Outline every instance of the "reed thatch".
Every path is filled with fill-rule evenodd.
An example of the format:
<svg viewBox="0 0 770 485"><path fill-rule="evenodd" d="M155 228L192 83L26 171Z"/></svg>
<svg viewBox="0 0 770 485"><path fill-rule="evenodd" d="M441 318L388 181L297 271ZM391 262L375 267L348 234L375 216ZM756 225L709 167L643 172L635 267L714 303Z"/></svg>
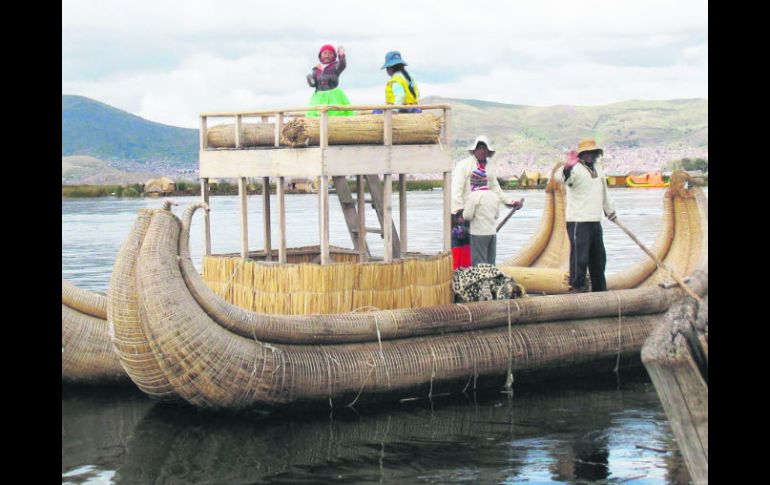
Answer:
<svg viewBox="0 0 770 485"><path fill-rule="evenodd" d="M275 127L274 123L241 123L241 130L240 139L242 147L275 146ZM235 148L235 124L223 124L213 126L207 129L207 139L208 147L213 148Z"/></svg>
<svg viewBox="0 0 770 485"><path fill-rule="evenodd" d="M106 307L107 299L101 295L77 288L66 280L62 280L62 380L76 382L99 382L115 380L123 380L127 377L113 349L106 317Z"/></svg>
<svg viewBox="0 0 770 485"><path fill-rule="evenodd" d="M695 300L687 298L673 306L659 326L655 328L641 350L642 360L651 378L662 403L693 481L699 485L708 483L708 347L707 343L708 321L708 301L706 296L701 309Z"/></svg>
<svg viewBox="0 0 770 485"><path fill-rule="evenodd" d="M405 259L388 263L379 262L361 263L356 261L334 263L326 265L310 264L276 264L245 260L237 257L204 256L203 278L216 294L238 307L257 312L288 315L327 314L376 309L415 308L451 303L453 297L451 288L452 274L451 253L447 252L434 257Z"/></svg>
<svg viewBox="0 0 770 485"><path fill-rule="evenodd" d="M383 137L384 115L363 114L355 116L337 116L328 118L329 140L329 145L371 144L383 144ZM393 134L392 145L411 144L429 144L438 142L442 124L442 117L429 113L416 113L414 114L396 114L392 115L393 123ZM286 123L281 130L281 143L292 147L309 146L318 146L320 137L320 118L297 118Z"/></svg>

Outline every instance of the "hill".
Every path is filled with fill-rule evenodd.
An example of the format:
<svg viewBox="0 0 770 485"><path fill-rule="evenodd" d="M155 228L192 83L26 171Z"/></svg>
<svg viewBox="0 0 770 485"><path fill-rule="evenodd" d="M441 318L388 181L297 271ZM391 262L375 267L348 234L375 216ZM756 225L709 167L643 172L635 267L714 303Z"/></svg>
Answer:
<svg viewBox="0 0 770 485"><path fill-rule="evenodd" d="M708 158L708 101L704 99L684 99L661 101L634 100L598 106L566 106L536 107L467 99L452 99L430 96L421 99L424 104L445 103L453 105L452 126L456 160L466 155L464 148L479 134L488 135L497 151L498 172L502 176L519 175L525 169L546 171L582 138L593 137L605 148L605 165L608 170L626 171L659 169L671 161L683 158ZM104 161L103 169L112 168L124 173L140 173L194 179L198 164L198 130L169 126L147 120L86 97L62 95L62 156L87 155ZM98 178L96 165L92 164L90 177ZM106 171L104 177L118 177L117 173ZM65 172L63 157L63 181Z"/></svg>
<svg viewBox="0 0 770 485"><path fill-rule="evenodd" d="M127 172L110 167L105 161L89 156L67 156L62 158L62 185L92 184L97 185L103 185L107 184L122 185L137 183L143 183L155 176L152 172Z"/></svg>
<svg viewBox="0 0 770 485"><path fill-rule="evenodd" d="M62 156L88 155L105 161L114 168L130 171L172 172L178 169L193 169L197 167L198 151L198 130L170 126L150 121L83 96L62 95Z"/></svg>

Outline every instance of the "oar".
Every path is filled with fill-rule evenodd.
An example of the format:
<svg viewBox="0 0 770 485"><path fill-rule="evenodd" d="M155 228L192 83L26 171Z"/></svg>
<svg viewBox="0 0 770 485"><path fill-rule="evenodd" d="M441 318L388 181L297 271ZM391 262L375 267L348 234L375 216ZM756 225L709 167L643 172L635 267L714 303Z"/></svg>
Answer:
<svg viewBox="0 0 770 485"><path fill-rule="evenodd" d="M632 232L628 229L616 218L612 221L636 243L647 255L651 257L658 266L669 272L669 273L682 289L699 302L703 304L703 300L694 292L669 268L653 253L642 243L638 240Z"/></svg>
<svg viewBox="0 0 770 485"><path fill-rule="evenodd" d="M510 218L518 209L517 207L513 207L511 210L505 217L497 226L496 231L497 232L505 225ZM523 205L524 199L525 198L521 198L519 202Z"/></svg>

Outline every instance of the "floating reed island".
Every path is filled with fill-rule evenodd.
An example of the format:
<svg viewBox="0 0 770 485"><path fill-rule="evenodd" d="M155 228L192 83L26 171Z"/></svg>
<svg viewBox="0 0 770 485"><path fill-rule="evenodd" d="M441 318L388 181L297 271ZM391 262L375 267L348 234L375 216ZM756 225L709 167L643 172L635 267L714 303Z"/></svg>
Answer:
<svg viewBox="0 0 770 485"><path fill-rule="evenodd" d="M202 118L201 168L204 201L187 208L180 217L166 208L142 209L117 257L106 298L106 319L79 323L109 328L102 340L112 345L115 355L126 376L145 393L159 400L183 400L199 407L242 408L257 405L277 406L309 400L331 406L353 405L364 400L430 398L441 392L462 391L489 384L511 388L514 382L532 381L599 366L610 373L618 361L638 363L641 346L668 309L685 294L667 271L644 258L621 275L609 276L610 292L563 294L569 251L564 220L564 187L549 184L540 227L518 254L499 266L533 294L553 293L516 299L454 304L445 289L451 276L448 209L452 162L449 153L449 106L423 107L442 110L442 144L425 147L392 145L395 114L383 113L383 145L328 147L329 119L322 115L319 147L281 147L253 150L208 148L205 114ZM241 182L247 177L280 178L303 170L320 177L318 247L286 248L282 191L277 194L280 233L277 251L272 246L269 216L264 220L264 248L255 252L249 249L245 190L242 194L242 247L240 256L211 254L206 189L208 178L235 172ZM663 224L653 251L678 278L685 278L692 291L704 296L708 290L707 203L702 191L680 172L664 196ZM416 255L408 250L406 195L399 183L400 227L391 221L390 177L427 169L444 173L444 251L434 255ZM334 182L354 249L332 248L328 243L328 176ZM191 217L203 208L206 246L203 275L197 273L189 254ZM378 217L373 228L363 219L365 182ZM374 232L385 240L383 257L370 254L365 235ZM357 178L357 198L345 191L347 174ZM256 113L282 126L284 111ZM269 215L270 193L263 194L264 213ZM63 356L80 351L63 345Z"/></svg>

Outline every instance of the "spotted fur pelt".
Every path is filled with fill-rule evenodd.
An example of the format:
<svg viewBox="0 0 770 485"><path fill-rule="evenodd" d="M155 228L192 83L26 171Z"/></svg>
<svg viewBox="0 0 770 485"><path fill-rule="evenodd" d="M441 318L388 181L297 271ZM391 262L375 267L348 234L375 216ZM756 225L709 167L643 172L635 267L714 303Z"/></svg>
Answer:
<svg viewBox="0 0 770 485"><path fill-rule="evenodd" d="M453 275L452 288L455 295L455 302L487 301L492 300L513 299L522 296L521 288L516 283L513 278L507 276L495 266L490 264L481 264L465 268L458 268Z"/></svg>

